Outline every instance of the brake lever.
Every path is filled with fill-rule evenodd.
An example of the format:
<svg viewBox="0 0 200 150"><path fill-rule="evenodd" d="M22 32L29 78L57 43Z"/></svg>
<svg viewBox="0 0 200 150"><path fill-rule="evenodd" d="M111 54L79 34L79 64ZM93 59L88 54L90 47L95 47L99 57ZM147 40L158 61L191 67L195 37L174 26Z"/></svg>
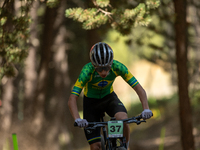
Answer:
<svg viewBox="0 0 200 150"><path fill-rule="evenodd" d="M95 130L95 127L86 127L85 130Z"/></svg>
<svg viewBox="0 0 200 150"><path fill-rule="evenodd" d="M130 120L128 121L126 122L128 123L137 123L137 120Z"/></svg>

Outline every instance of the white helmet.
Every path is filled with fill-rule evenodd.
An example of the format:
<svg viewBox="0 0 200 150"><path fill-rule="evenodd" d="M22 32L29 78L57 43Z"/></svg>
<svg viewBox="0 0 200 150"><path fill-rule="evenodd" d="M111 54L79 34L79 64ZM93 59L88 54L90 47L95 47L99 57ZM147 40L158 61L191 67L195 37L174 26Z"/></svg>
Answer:
<svg viewBox="0 0 200 150"><path fill-rule="evenodd" d="M109 45L105 43L101 42L98 43L94 44L96 45L93 45L90 51L90 59L92 63L95 67L102 67L109 66L111 67L113 60L113 51Z"/></svg>

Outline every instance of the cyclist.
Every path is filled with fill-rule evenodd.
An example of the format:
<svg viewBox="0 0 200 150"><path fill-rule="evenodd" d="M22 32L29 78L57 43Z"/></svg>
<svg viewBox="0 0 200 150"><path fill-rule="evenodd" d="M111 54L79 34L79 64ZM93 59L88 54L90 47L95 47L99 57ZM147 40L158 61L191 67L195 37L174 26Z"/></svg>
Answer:
<svg viewBox="0 0 200 150"><path fill-rule="evenodd" d="M126 109L113 90L113 82L117 76L121 76L136 92L142 104L143 109L142 116L144 119L148 119L152 116L152 112L149 108L146 93L135 77L132 75L125 65L116 60L113 60L113 51L109 45L102 42L98 42L92 47L90 51L90 58L91 62L87 64L83 67L81 72L72 90L71 94L69 98L68 105L71 113L76 122L79 127L86 127L88 124L88 122L99 122L101 116L105 111L110 117L114 117L118 120L124 119L128 118ZM99 150L101 146L101 142L100 129L98 129L93 132L89 135L85 130L85 134L91 150ZM83 119L80 118L78 111L77 104L77 100L83 88L84 88L83 107ZM127 148L129 141L130 137L130 133L128 124L124 124L124 135L127 141Z"/></svg>

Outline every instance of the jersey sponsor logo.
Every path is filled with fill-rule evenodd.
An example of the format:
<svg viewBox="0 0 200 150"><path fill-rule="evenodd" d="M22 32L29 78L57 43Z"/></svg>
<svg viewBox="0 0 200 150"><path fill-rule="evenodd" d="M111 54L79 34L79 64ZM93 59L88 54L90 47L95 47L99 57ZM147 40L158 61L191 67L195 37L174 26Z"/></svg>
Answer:
<svg viewBox="0 0 200 150"><path fill-rule="evenodd" d="M101 88L103 87L92 86L92 89L99 90L103 89Z"/></svg>
<svg viewBox="0 0 200 150"><path fill-rule="evenodd" d="M118 105L124 106L123 103L118 103Z"/></svg>

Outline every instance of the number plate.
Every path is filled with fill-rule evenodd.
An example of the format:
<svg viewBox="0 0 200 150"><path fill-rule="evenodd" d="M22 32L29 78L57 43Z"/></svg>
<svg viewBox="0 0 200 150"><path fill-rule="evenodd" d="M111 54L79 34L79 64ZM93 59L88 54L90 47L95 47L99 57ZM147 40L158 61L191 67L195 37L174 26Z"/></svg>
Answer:
<svg viewBox="0 0 200 150"><path fill-rule="evenodd" d="M108 137L112 138L119 137L123 137L123 121L119 121L115 120L117 121L108 121Z"/></svg>

